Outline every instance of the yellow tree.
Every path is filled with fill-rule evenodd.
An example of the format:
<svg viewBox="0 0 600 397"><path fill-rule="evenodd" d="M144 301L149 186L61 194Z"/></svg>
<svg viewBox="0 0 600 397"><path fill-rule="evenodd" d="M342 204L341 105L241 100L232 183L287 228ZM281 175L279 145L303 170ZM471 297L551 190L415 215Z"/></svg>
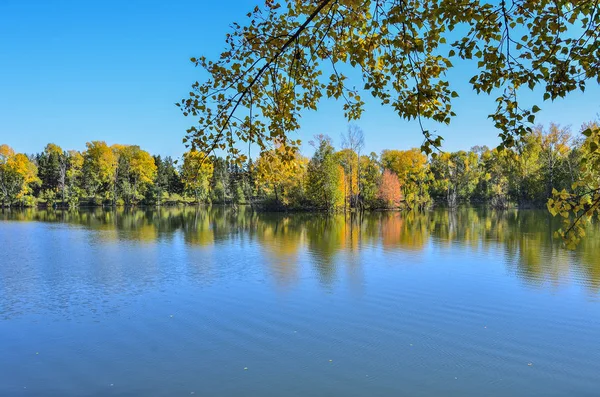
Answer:
<svg viewBox="0 0 600 397"><path fill-rule="evenodd" d="M482 199L488 202L493 208L502 209L508 208L510 199L509 196L509 179L513 176L505 170L510 169L509 165L514 162L514 158L513 153L506 150L503 150L484 148L480 156L480 161L481 173L480 184L478 187Z"/></svg>
<svg viewBox="0 0 600 397"><path fill-rule="evenodd" d="M536 132L541 135L541 152L542 168L546 182L545 200L551 195L551 189L556 186L559 181L564 183L570 179L566 186L568 186L575 182L573 178L572 166L569 161L568 157L571 151L571 141L572 137L569 128L561 128L558 124L551 123L548 130L544 131L541 127L536 128Z"/></svg>
<svg viewBox="0 0 600 397"><path fill-rule="evenodd" d="M129 164L129 160L127 151L128 145L118 144L113 144L110 148L113 154L113 160L116 165L112 168L112 172L110 185L111 191L110 193L113 205L116 205L119 195L120 181L124 180L126 186L123 186L128 200L135 195L130 184L128 183L126 174L128 173Z"/></svg>
<svg viewBox="0 0 600 397"><path fill-rule="evenodd" d="M68 167L67 167L65 183L68 189L69 205L72 206L76 206L81 196L81 191L80 187L82 184L84 157L79 151L71 150L68 153Z"/></svg>
<svg viewBox="0 0 600 397"><path fill-rule="evenodd" d="M130 146L128 149L131 173L132 178L138 183L146 185L152 183L156 175L157 168L153 158L148 152L140 149L139 146Z"/></svg>
<svg viewBox="0 0 600 397"><path fill-rule="evenodd" d="M352 194L351 181L351 176L347 175L342 165L338 164L336 168L338 177L337 188L334 195L333 194L332 208L342 208L342 207L346 210L348 203L348 199L350 199L346 197L347 192L351 192L349 193Z"/></svg>
<svg viewBox="0 0 600 397"><path fill-rule="evenodd" d="M93 141L86 143L87 150L83 153L84 162L83 165L84 183L90 195L94 196L99 193L104 193L106 199L113 191L113 186L115 178L115 174L118 166L118 159L114 150L103 141Z"/></svg>
<svg viewBox="0 0 600 397"><path fill-rule="evenodd" d="M194 194L195 200L197 204L200 204L201 200L205 200L208 196L209 189L214 169L212 162L207 159L203 154L197 151L190 151L184 154L183 159L182 171L181 176L186 190Z"/></svg>
<svg viewBox="0 0 600 397"><path fill-rule="evenodd" d="M345 178L343 185L344 185L344 207L350 206L353 207L357 204L357 199L359 192L359 158L356 152L349 148L345 148L336 153L336 156L343 170Z"/></svg>
<svg viewBox="0 0 600 397"><path fill-rule="evenodd" d="M381 164L383 168L394 172L397 176L401 187L405 202L410 208L421 208L428 204L430 200L429 193L429 186L430 174L426 156L419 150L414 148L409 150L383 150L381 157Z"/></svg>
<svg viewBox="0 0 600 397"><path fill-rule="evenodd" d="M341 138L343 153L341 157L344 170L348 178L349 195L347 200L351 207L357 207L361 206L359 199L361 196L361 183L360 179L361 171L361 162L359 161L363 147L364 149L364 135L362 129L355 125L349 125L347 131Z"/></svg>
<svg viewBox="0 0 600 397"><path fill-rule="evenodd" d="M115 199L119 192L127 205L133 204L141 199L149 186L153 182L157 172L157 167L153 157L147 152L143 150L138 145L113 145L112 147L118 162L118 166L115 171L114 192Z"/></svg>
<svg viewBox="0 0 600 397"><path fill-rule="evenodd" d="M510 173L509 184L509 189L512 195L516 198L518 203L522 205L530 205L543 191L543 183L540 158L541 154L541 134L535 132L524 137L515 146L514 150L507 151L512 158L508 165L506 172Z"/></svg>
<svg viewBox="0 0 600 397"><path fill-rule="evenodd" d="M438 155L431 159L430 166L433 181L432 186L432 192L438 200L444 198L450 208L455 207L461 202L468 202L479 182L480 171L478 161L478 155L472 151L467 152L463 151L445 152Z"/></svg>
<svg viewBox="0 0 600 397"><path fill-rule="evenodd" d="M309 160L297 153L293 153L293 160L286 160L287 148L282 145L278 145L273 149L262 152L254 165L254 170L256 177L256 183L259 189L268 195L273 195L276 203L285 205L296 204L300 204L304 197L304 181Z"/></svg>
<svg viewBox="0 0 600 397"><path fill-rule="evenodd" d="M7 145L3 144L0 147L0 200L2 206L6 205L10 206L15 200L21 199L26 195L30 193L32 185L41 182L37 176L37 168L35 164L31 162L27 156L21 153L15 153L13 149Z"/></svg>

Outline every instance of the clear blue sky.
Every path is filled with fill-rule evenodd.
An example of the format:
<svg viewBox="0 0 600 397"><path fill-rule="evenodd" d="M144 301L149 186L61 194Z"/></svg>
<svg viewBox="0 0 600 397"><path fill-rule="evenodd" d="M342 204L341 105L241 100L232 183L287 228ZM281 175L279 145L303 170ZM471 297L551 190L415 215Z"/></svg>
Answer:
<svg viewBox="0 0 600 397"><path fill-rule="evenodd" d="M190 0L101 0L0 0L0 143L7 143L20 152L40 152L49 141L68 149L84 150L87 140L104 140L110 143L137 144L154 154L180 156L184 150L181 139L193 120L183 117L174 103L186 95L192 82L205 76L188 61L191 56L216 56L223 47L225 33L233 21L243 22L246 14L259 0L212 1ZM426 125L445 137L445 150L467 149L477 144L493 146L498 143L497 133L486 116L496 108L492 99L471 94L467 85L463 83L454 86L462 95L456 102L457 117L450 126ZM401 120L387 108L371 103L359 124L365 132L367 151L379 152L385 148L403 149L420 145L422 138L416 125ZM555 121L578 130L581 123L596 118L600 110L600 89L592 83L585 94L577 93L555 103L538 103L543 109L538 115L539 122ZM336 144L346 127L340 103L326 102L319 111L305 115L300 137L306 143L314 134L323 133L330 135ZM469 71L459 69L451 76L464 80ZM312 151L305 145L305 154Z"/></svg>

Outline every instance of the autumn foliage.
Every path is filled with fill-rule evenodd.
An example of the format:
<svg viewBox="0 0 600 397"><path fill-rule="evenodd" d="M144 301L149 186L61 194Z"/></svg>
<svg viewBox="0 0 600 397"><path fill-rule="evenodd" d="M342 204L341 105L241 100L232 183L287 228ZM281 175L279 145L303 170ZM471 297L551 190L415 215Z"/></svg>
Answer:
<svg viewBox="0 0 600 397"><path fill-rule="evenodd" d="M396 174L387 169L386 168L383 172L381 180L379 187L378 196L381 201L384 208L398 208L400 205L403 198L402 196L400 183L398 178Z"/></svg>

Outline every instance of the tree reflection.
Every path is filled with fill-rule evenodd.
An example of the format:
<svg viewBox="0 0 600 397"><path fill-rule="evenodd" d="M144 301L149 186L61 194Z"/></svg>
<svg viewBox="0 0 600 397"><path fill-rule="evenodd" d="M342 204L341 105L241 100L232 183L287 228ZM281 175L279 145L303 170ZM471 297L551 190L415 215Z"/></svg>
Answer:
<svg viewBox="0 0 600 397"><path fill-rule="evenodd" d="M276 281L278 285L284 287L289 286L297 282L299 276L298 271L298 257L304 238L302 227L298 217L281 216L269 216L269 214L260 214L260 221L256 225L255 231L257 240L260 244L266 257L268 269Z"/></svg>
<svg viewBox="0 0 600 397"><path fill-rule="evenodd" d="M322 285L331 285L338 276L340 266L352 267L354 271L362 266L360 254L364 247L380 247L386 250L424 251L430 247L466 249L465 253L496 253L503 256L508 270L529 284L558 286L572 276L595 292L600 291L600 232L597 224L589 227L588 237L575 252L569 252L562 249L559 242L553 238L554 220L542 211L498 211L486 209L464 208L453 211L439 210L424 212L381 212L345 215L307 214L258 213L246 207L209 206L205 207L168 207L157 209L108 209L104 208L69 210L5 210L0 213L0 220L45 222L78 225L98 232L102 240L127 240L151 244L158 241L169 241L181 234L186 245L209 247L220 243L235 244L259 244L266 268L280 286L286 286L298 282L299 266L305 252Z"/></svg>

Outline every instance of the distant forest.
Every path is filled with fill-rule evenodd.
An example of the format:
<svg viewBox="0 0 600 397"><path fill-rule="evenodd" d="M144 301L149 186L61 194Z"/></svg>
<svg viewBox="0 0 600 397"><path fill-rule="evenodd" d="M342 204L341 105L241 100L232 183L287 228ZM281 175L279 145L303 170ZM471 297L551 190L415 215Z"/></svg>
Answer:
<svg viewBox="0 0 600 397"><path fill-rule="evenodd" d="M2 207L18 206L69 207L103 205L133 206L144 205L209 204L248 204L273 209L303 209L335 211L349 209L420 209L435 205L454 207L463 204L483 204L498 208L543 206L555 190L569 189L580 176L580 163L586 149L585 135L573 136L569 129L552 124L547 128L539 126L517 143L514 148L501 150L478 145L468 151L442 152L427 156L418 149L403 150L389 149L379 153L364 153L364 137L360 128L351 125L343 136L341 148L335 149L329 137L319 134L311 144L316 148L311 159L295 153L291 161L284 161L288 149L281 144L238 166L222 158L207 158L201 152L189 151L178 162L169 157L154 156L135 145L108 145L102 141L88 142L85 151L65 150L51 142L41 153L31 155L16 153L7 145L0 145L0 203Z"/></svg>

